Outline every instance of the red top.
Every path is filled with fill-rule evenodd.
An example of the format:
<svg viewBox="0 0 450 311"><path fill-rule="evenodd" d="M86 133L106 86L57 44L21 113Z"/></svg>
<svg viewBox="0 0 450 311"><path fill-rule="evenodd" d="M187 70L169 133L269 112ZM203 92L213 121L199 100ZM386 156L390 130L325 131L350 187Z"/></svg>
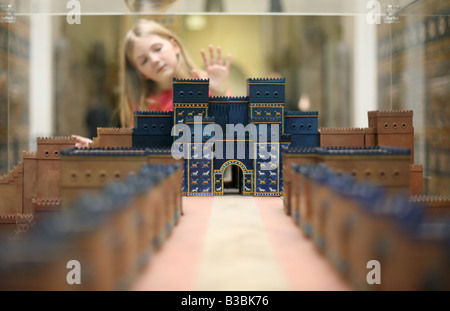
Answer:
<svg viewBox="0 0 450 311"><path fill-rule="evenodd" d="M146 100L148 105L148 109L151 111L173 111L173 91L174 90L170 89L169 90L163 91L158 94L148 96Z"/></svg>
<svg viewBox="0 0 450 311"><path fill-rule="evenodd" d="M170 89L169 90L163 91L158 94L148 96L147 99L146 99L149 111L173 111L173 91L174 90ZM209 96L211 97L213 96L211 92L209 92ZM134 107L135 112L137 109L138 111L137 107ZM231 94L230 90L229 93Z"/></svg>

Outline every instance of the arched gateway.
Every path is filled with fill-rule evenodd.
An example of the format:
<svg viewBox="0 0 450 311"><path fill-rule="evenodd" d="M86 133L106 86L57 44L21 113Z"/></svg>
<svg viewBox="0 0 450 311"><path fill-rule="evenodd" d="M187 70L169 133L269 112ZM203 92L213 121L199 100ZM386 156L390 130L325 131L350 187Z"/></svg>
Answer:
<svg viewBox="0 0 450 311"><path fill-rule="evenodd" d="M222 164L219 170L214 170L214 191L215 195L223 195L226 191L226 183L224 180L224 174L227 168L231 166L234 166L239 169L232 171L231 182L231 187L236 187L241 195L252 195L253 191L252 186L253 170L249 170L242 161L234 160L230 160Z"/></svg>

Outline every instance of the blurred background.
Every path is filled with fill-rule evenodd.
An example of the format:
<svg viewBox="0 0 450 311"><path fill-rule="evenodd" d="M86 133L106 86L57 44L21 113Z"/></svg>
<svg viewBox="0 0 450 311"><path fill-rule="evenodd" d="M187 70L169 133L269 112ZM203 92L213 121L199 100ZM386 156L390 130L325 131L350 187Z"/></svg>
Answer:
<svg viewBox="0 0 450 311"><path fill-rule="evenodd" d="M96 136L97 127L119 127L117 110L119 95L118 79L120 45L125 34L139 18L153 18L177 33L198 65L202 65L200 50L210 44L221 45L224 53L232 53L231 90L235 96L246 96L246 78L286 77L286 110L319 110L319 127L367 127L367 110L414 110L415 161L424 166L425 193L450 194L450 104L450 2L442 0L331 0L309 1L285 0L167 0L88 0L72 1L32 0L1 0L0 42L0 175L5 174L22 159L22 152L35 150L37 136L65 136L76 134L88 137Z"/></svg>

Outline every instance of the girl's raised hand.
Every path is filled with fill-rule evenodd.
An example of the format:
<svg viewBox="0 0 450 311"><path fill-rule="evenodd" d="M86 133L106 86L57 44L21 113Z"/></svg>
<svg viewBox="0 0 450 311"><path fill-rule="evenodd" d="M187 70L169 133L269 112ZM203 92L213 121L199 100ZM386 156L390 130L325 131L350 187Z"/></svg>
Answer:
<svg viewBox="0 0 450 311"><path fill-rule="evenodd" d="M220 46L217 46L217 55L215 55L213 45L209 45L209 53L210 57L209 60L204 49L201 50L201 54L203 59L207 75L210 80L210 89L211 93L215 96L227 96L229 88L229 71L231 60L231 54L228 54L225 62L222 56L222 51Z"/></svg>

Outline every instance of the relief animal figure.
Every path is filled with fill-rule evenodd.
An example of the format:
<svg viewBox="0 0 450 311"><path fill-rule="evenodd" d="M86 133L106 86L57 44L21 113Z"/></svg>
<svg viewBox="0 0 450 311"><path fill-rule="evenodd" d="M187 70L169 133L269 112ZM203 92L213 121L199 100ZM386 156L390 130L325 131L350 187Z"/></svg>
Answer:
<svg viewBox="0 0 450 311"><path fill-rule="evenodd" d="M276 189L274 189L270 187L269 186L269 191L272 192L276 192Z"/></svg>
<svg viewBox="0 0 450 311"><path fill-rule="evenodd" d="M265 176L265 173L261 171L257 171L259 176Z"/></svg>
<svg viewBox="0 0 450 311"><path fill-rule="evenodd" d="M205 112L204 111L200 113L199 112L198 116L203 116Z"/></svg>
<svg viewBox="0 0 450 311"><path fill-rule="evenodd" d="M271 171L269 172L270 174L270 176L276 176L276 173Z"/></svg>
<svg viewBox="0 0 450 311"><path fill-rule="evenodd" d="M194 112L192 112L194 111L190 112L189 111L188 116L193 116Z"/></svg>
<svg viewBox="0 0 450 311"><path fill-rule="evenodd" d="M244 186L245 190L245 191L250 192L251 190L251 188L245 187Z"/></svg>
<svg viewBox="0 0 450 311"><path fill-rule="evenodd" d="M197 166L199 163L200 162L196 162L195 165L193 162L192 167L193 168L197 168Z"/></svg>
<svg viewBox="0 0 450 311"><path fill-rule="evenodd" d="M222 190L222 187L220 187L215 190L219 192Z"/></svg>
<svg viewBox="0 0 450 311"><path fill-rule="evenodd" d="M209 180L205 180L207 181L203 181L203 184L209 184Z"/></svg>
<svg viewBox="0 0 450 311"><path fill-rule="evenodd" d="M270 184L276 184L276 180L270 180Z"/></svg>
<svg viewBox="0 0 450 311"><path fill-rule="evenodd" d="M275 111L276 116L281 116L281 113L277 111Z"/></svg>
<svg viewBox="0 0 450 311"><path fill-rule="evenodd" d="M204 163L202 167L205 168L205 167L208 168L209 166L209 162L205 164Z"/></svg>
<svg viewBox="0 0 450 311"><path fill-rule="evenodd" d="M261 192L265 192L265 189L258 187L258 191Z"/></svg>
<svg viewBox="0 0 450 311"><path fill-rule="evenodd" d="M261 116L261 111L257 110L255 110L255 112L257 116Z"/></svg>
<svg viewBox="0 0 450 311"><path fill-rule="evenodd" d="M204 188L203 192L209 192L210 191L210 187L209 187L205 189Z"/></svg>
<svg viewBox="0 0 450 311"><path fill-rule="evenodd" d="M197 183L199 179L194 179L196 180L192 180L192 184L197 184Z"/></svg>
<svg viewBox="0 0 450 311"><path fill-rule="evenodd" d="M178 124L182 124L184 121L184 119L180 119L179 121L178 119ZM182 130L179 131L182 132Z"/></svg>
<svg viewBox="0 0 450 311"><path fill-rule="evenodd" d="M262 159L266 159L270 156L266 156L260 153L258 153L258 156Z"/></svg>
<svg viewBox="0 0 450 311"><path fill-rule="evenodd" d="M267 179L263 179L263 180L258 178L258 179L260 182L260 184L265 184L266 183L265 180Z"/></svg>
<svg viewBox="0 0 450 311"><path fill-rule="evenodd" d="M218 184L216 183L221 183L221 179L216 179L215 183Z"/></svg>
<svg viewBox="0 0 450 311"><path fill-rule="evenodd" d="M198 192L198 187L196 187L196 188L191 190L191 192Z"/></svg>
<svg viewBox="0 0 450 311"><path fill-rule="evenodd" d="M210 171L207 171L202 174L204 176L209 176Z"/></svg>
<svg viewBox="0 0 450 311"><path fill-rule="evenodd" d="M265 111L265 115L267 116L271 116L271 113L267 111Z"/></svg>
<svg viewBox="0 0 450 311"><path fill-rule="evenodd" d="M198 176L198 172L200 171L194 171L196 172L192 172L192 176Z"/></svg>
<svg viewBox="0 0 450 311"><path fill-rule="evenodd" d="M177 114L178 116L182 116L184 113L184 111L179 112Z"/></svg>

